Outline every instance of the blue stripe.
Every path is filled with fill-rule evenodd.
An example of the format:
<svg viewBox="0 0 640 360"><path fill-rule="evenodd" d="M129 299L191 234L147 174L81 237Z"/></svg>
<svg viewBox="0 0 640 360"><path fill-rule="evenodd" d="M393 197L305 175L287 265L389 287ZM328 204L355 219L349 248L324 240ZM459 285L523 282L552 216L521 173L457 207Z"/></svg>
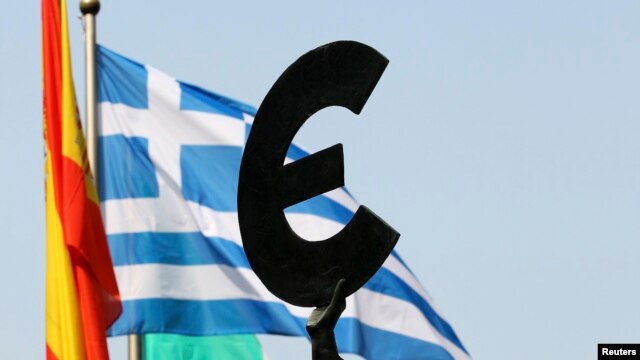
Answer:
<svg viewBox="0 0 640 360"><path fill-rule="evenodd" d="M286 157L290 158L291 160L296 161L309 155L309 153L293 143L291 143L287 152ZM252 125L247 123L246 125L245 132L246 130L245 137L245 144L247 139L252 128Z"/></svg>
<svg viewBox="0 0 640 360"><path fill-rule="evenodd" d="M242 148L238 146L185 145L184 145L181 148L180 161L182 184L182 193L186 199L219 211L237 211L237 194L239 171L242 154Z"/></svg>
<svg viewBox="0 0 640 360"><path fill-rule="evenodd" d="M126 234L112 234L107 237L114 266L155 263L178 265L194 265L217 264L243 268L251 268L242 248L231 241L218 237L206 237L201 232L181 233L163 233L141 232Z"/></svg>
<svg viewBox="0 0 640 360"><path fill-rule="evenodd" d="M394 274L385 268L381 268L377 272L364 286L364 288L400 299L404 300L416 306L438 332L458 347L466 352L466 350L448 322L438 315L427 301L404 282Z"/></svg>
<svg viewBox="0 0 640 360"><path fill-rule="evenodd" d="M309 153L308 153L296 145L292 143L289 148L287 153L287 157L295 161L296 161L309 155Z"/></svg>
<svg viewBox="0 0 640 360"><path fill-rule="evenodd" d="M217 335L251 333L265 333L300 336L306 333L305 328L286 309L284 305L280 303L249 300L216 300L202 301L167 299L145 299L141 300L122 301L123 310L122 314L109 330L108 335L113 336L138 333L176 333L188 335Z"/></svg>
<svg viewBox="0 0 640 360"><path fill-rule="evenodd" d="M148 73L144 65L131 60L101 46L97 46L97 80L98 88L97 90L98 102L108 102L118 104L124 104L134 108L143 109L148 108L148 102L147 83Z"/></svg>
<svg viewBox="0 0 640 360"><path fill-rule="evenodd" d="M244 121L243 112L255 117L256 110L253 107L235 100L228 98L191 84L179 82L181 93L180 110L192 110L196 111L221 114Z"/></svg>
<svg viewBox="0 0 640 360"><path fill-rule="evenodd" d="M99 173L103 177L99 184L99 195L101 200L133 198L153 198L159 196L159 189L154 166L149 156L148 149L148 139L141 137L126 137L122 135L112 135L108 136L100 136L98 140L99 164Z"/></svg>
<svg viewBox="0 0 640 360"><path fill-rule="evenodd" d="M373 360L409 359L414 360L454 360L450 353L439 345L423 341L396 333L383 330L366 325L353 318L343 318L339 320L334 331L336 337L336 341L340 352L358 354L366 359Z"/></svg>
<svg viewBox="0 0 640 360"><path fill-rule="evenodd" d="M404 261L397 252L396 250L393 250L391 254L391 255L403 265L405 269L411 273L415 278L415 275Z"/></svg>
<svg viewBox="0 0 640 360"><path fill-rule="evenodd" d="M244 144L245 146L248 139L251 129L251 124L247 123L245 123L245 133L243 145Z"/></svg>
<svg viewBox="0 0 640 360"><path fill-rule="evenodd" d="M123 314L108 331L108 336L115 336L136 333L175 333L187 335L219 335L253 333L264 333L297 336L307 336L305 328L306 319L293 317L282 304L249 300L221 300L199 301L165 299L123 300ZM353 318L341 318L335 329L336 339L341 352L358 354L368 359L385 360L399 359L452 360L452 356L441 346L402 335L368 326ZM138 315L133 319L132 314Z"/></svg>

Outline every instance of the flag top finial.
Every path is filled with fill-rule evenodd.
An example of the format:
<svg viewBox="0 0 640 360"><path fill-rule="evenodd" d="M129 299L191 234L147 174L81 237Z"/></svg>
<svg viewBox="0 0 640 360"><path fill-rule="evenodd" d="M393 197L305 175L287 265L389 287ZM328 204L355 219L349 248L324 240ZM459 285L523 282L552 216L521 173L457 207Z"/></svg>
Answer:
<svg viewBox="0 0 640 360"><path fill-rule="evenodd" d="M80 4L79 6L82 13L84 15L90 14L95 15L99 12L100 8L100 1L98 0L80 0Z"/></svg>

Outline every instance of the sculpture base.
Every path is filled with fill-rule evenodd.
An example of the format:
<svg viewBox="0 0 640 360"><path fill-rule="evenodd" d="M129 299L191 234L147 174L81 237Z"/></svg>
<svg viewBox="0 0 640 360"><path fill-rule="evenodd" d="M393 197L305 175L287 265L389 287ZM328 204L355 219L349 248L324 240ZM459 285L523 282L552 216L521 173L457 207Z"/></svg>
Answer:
<svg viewBox="0 0 640 360"><path fill-rule="evenodd" d="M346 279L341 279L336 286L330 305L319 307L313 310L307 322L306 329L311 338L312 348L312 360L343 360L339 355L335 339L334 329L340 316L346 307L346 300L344 295Z"/></svg>

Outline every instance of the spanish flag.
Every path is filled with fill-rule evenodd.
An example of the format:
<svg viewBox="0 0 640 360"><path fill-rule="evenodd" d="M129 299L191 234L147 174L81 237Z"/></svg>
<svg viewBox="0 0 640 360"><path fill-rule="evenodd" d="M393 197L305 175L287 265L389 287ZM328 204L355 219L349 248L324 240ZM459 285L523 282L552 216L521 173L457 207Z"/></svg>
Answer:
<svg viewBox="0 0 640 360"><path fill-rule="evenodd" d="M65 0L42 0L43 73L44 99L44 138L46 147L45 182L47 265L46 272L46 349L47 359L108 359L106 339L106 330L118 317L122 309L100 212L96 190L88 162L84 139L78 115L71 71L70 52Z"/></svg>

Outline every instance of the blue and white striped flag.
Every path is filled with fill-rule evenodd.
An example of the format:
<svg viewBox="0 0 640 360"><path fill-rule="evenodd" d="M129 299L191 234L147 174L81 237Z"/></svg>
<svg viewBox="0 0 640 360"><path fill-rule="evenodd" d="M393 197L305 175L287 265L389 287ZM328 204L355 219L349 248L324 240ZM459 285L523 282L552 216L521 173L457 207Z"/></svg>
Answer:
<svg viewBox="0 0 640 360"><path fill-rule="evenodd" d="M217 335L237 333L261 333L306 336L305 322L312 309L292 306L274 297L251 270L242 248L236 209L236 196L239 168L243 147L255 113L252 107L176 80L149 66L144 66L99 46L98 50L100 193L108 238L123 305L123 314L110 330L110 335L141 333L174 333L194 335ZM471 359L451 327L442 316L427 293L395 251L377 273L364 287L347 299L347 306L335 330L340 352L359 354L367 359ZM324 239L337 232L350 220L358 205L345 189L337 189L286 209L287 218L294 230L306 239ZM294 161L308 154L292 144L286 161Z"/></svg>

